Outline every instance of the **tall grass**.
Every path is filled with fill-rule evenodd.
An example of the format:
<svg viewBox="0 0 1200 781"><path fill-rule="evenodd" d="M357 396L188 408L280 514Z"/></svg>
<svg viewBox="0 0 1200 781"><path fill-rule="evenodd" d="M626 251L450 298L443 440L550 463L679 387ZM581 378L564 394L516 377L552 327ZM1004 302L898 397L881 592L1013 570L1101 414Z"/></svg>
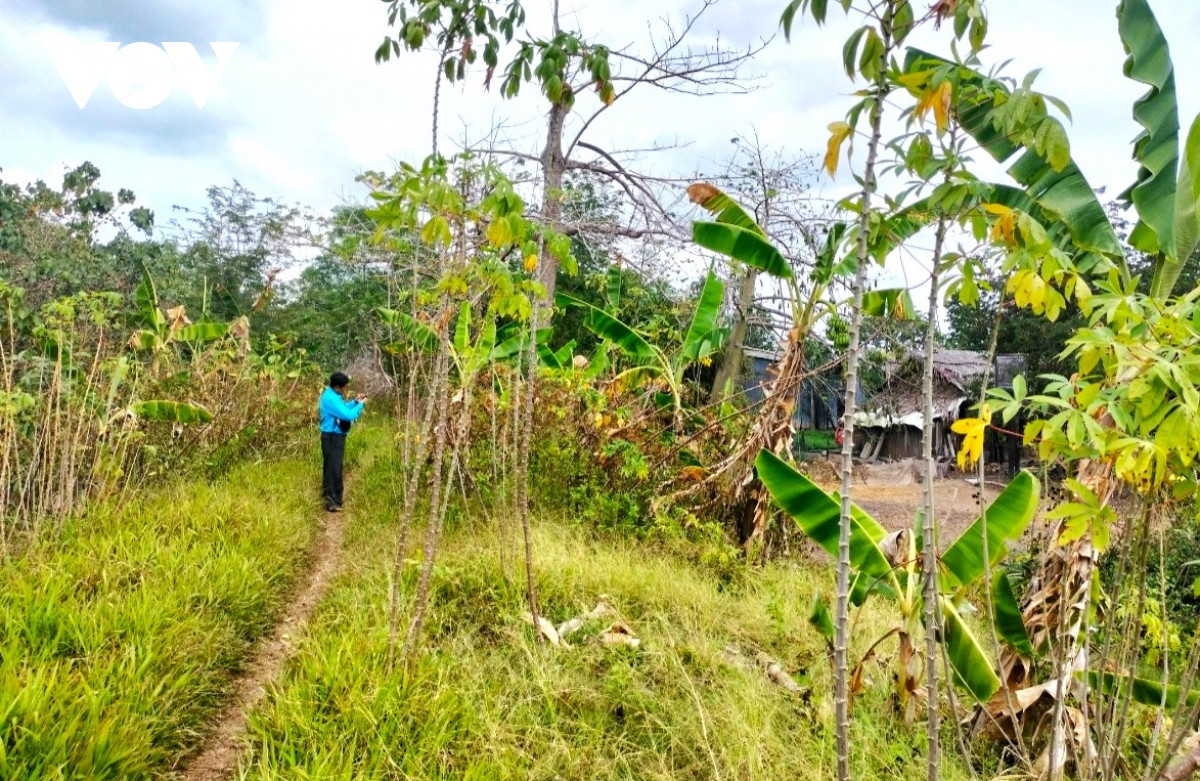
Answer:
<svg viewBox="0 0 1200 781"><path fill-rule="evenodd" d="M830 579L818 568L775 565L722 581L701 565L664 549L542 518L534 524L540 609L556 623L591 609L604 594L643 642L637 651L579 639L569 651L537 643L521 613L526 610L516 536L453 513L433 580L425 650L413 664L386 671L392 533L400 493L398 464L381 455L354 488L344 564L281 679L251 718L252 751L243 761L240 778L255 781L307 778L372 779L708 779L829 778L834 761L829 667L821 639L804 624L815 588ZM884 701L891 688L885 661L867 665L869 687L856 704L854 767L863 778L908 778L925 738L908 734L889 714ZM731 643L747 655L763 649L797 676L810 694L794 697L726 654ZM401 589L410 600L416 584L416 562L403 569ZM948 761L944 778L964 778L966 773ZM862 620L879 626L883 616L866 613ZM512 548L501 554L500 538Z"/></svg>
<svg viewBox="0 0 1200 781"><path fill-rule="evenodd" d="M238 467L217 484L184 484L167 487L126 505L98 504L84 518L67 522L62 535L46 537L19 557L0 563L0 775L6 781L145 779L161 777L195 745L228 693L233 676L254 642L271 624L287 590L303 564L317 517L311 492L313 459Z"/></svg>

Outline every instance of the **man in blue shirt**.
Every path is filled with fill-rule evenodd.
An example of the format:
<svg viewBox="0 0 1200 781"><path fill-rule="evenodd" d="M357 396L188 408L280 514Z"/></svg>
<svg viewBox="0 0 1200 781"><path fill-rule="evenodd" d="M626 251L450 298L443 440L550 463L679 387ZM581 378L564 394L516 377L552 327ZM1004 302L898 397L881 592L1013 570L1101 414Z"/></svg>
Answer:
<svg viewBox="0 0 1200 781"><path fill-rule="evenodd" d="M323 471L322 497L329 512L341 512L343 500L343 468L346 436L353 422L361 417L367 396L359 394L354 401L347 402L344 397L350 378L342 372L335 372L321 395L319 405Z"/></svg>

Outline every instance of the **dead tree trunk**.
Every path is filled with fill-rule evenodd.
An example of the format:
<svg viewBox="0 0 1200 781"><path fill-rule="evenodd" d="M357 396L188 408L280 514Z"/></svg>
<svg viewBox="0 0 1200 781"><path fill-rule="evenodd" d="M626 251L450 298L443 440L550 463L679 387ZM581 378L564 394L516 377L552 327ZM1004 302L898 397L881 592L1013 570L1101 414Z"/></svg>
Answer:
<svg viewBox="0 0 1200 781"><path fill-rule="evenodd" d="M748 268L743 278L735 308L735 316L730 335L729 344L724 353L722 362L714 379L711 396L716 399L725 397L728 388L736 385L740 375L746 333L748 328L748 320L753 307L755 288L758 276L758 269Z"/></svg>

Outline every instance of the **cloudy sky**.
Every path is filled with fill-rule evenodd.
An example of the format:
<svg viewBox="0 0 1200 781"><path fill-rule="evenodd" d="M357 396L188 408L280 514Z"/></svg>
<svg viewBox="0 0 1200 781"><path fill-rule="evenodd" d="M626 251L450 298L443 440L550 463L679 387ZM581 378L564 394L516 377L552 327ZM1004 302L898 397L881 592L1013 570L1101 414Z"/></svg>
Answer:
<svg viewBox="0 0 1200 781"><path fill-rule="evenodd" d="M410 55L376 66L372 53L386 32L386 4L377 0L109 0L0 0L0 178L21 181L42 178L57 185L65 166L89 160L100 167L108 187L129 187L162 216L175 204L200 204L206 186L238 180L260 194L322 208L362 196L352 177L361 170L388 168L397 160L418 160L428 152L434 54ZM730 137L755 132L770 146L800 152L822 150L829 122L842 118L853 98L840 65L841 43L853 26L841 19L822 30L806 21L788 44L779 35L745 71L757 77L752 93L691 98L646 91L618 102L589 132L592 141L610 148L644 148L677 143L685 146L644 158L643 165L671 175L716 168L730 150ZM1113 0L990 0L989 65L1013 59L1006 72L1018 75L1040 67L1039 87L1067 101L1075 116L1070 132L1075 157L1092 182L1115 195L1135 176L1128 142L1138 133L1129 106L1143 89L1123 79ZM203 111L181 86L156 108L136 110L121 104L103 78L83 110L76 105L50 53L100 41L193 42L208 66L216 62L208 42L233 40L240 44ZM442 122L444 139L478 138L495 124L504 124L507 135L534 152L542 103L532 93L507 102L481 88L479 72L462 85L444 90ZM562 0L564 23L615 49L662 35L662 18L678 22L700 0ZM1200 30L1200 4L1193 0L1152 0L1172 43L1185 124L1200 108ZM783 0L720 0L696 28L696 42L745 46L775 35ZM526 0L534 30L542 34L549 0ZM825 195L837 194L849 179L818 184ZM932 30L915 42L945 51ZM584 110L596 104L589 94L578 101Z"/></svg>

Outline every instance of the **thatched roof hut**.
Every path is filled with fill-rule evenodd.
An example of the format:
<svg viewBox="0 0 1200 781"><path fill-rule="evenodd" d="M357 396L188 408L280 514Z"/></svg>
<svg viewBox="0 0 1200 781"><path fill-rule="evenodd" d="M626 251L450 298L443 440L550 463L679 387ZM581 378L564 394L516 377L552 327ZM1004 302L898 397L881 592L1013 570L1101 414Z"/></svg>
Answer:
<svg viewBox="0 0 1200 781"><path fill-rule="evenodd" d="M887 365L885 386L865 402L862 409L855 417L856 428L863 432L864 453L872 457L897 458L912 458L920 455L924 414L923 383L925 356L923 351L909 350L901 358ZM982 353L963 350L936 350L933 359L933 406L935 455L946 458L953 450L953 443L949 437L949 425L959 418L972 399L978 382L988 369L988 362Z"/></svg>

